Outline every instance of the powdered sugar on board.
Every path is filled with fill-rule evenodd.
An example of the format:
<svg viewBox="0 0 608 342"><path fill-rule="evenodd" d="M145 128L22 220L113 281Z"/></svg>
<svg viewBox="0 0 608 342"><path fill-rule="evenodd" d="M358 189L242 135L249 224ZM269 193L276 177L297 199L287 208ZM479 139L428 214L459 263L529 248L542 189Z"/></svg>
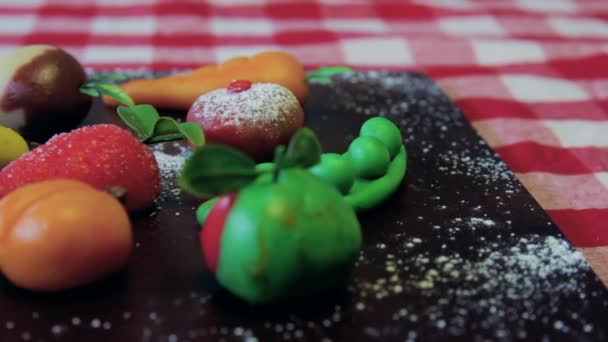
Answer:
<svg viewBox="0 0 608 342"><path fill-rule="evenodd" d="M176 184L176 179L187 157L191 155L192 151L181 143L179 142L173 142L171 143L167 143L155 144L151 149L159 167L161 178L161 193L157 201L158 202L163 200L168 196L178 196L182 191Z"/></svg>
<svg viewBox="0 0 608 342"><path fill-rule="evenodd" d="M577 275L590 269L581 254L562 239L535 235L511 239L506 243L494 242L465 254L449 251L444 244L442 253L429 252L429 242L419 238L407 238L407 233L397 235L402 247L397 253L379 254L374 258L383 259L385 266L375 279L356 279L351 289L355 298L357 310L373 312L379 301L397 300L402 293L416 293L429 299L423 308L414 303L401 302L402 306L395 308L392 320L410 325L427 326L427 334L433 335L433 329L437 334L459 336L471 330L481 328L493 331L493 339L506 339L525 338L528 334L527 327L531 321L541 321L550 328L555 324L566 333L569 329L584 330L594 330L594 325L577 314L578 308L567 309L567 314L558 320L551 317L557 312L566 310L560 304L563 296L597 297L602 295L596 291L585 291L585 283L577 279ZM380 260L367 257L364 252L359 262L361 267L378 264ZM383 244L379 244L374 247L383 250L394 250ZM557 279L563 279L557 284L553 283Z"/></svg>

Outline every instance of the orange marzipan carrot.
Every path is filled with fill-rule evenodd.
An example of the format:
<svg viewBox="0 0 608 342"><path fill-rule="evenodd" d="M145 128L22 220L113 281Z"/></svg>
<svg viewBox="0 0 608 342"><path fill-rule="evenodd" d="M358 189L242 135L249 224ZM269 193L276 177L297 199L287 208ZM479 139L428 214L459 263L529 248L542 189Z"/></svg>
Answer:
<svg viewBox="0 0 608 342"><path fill-rule="evenodd" d="M150 104L158 108L188 110L194 101L201 95L213 90L227 87L233 80L248 80L254 83L274 83L282 85L292 91L301 103L308 97L308 88L305 71L297 59L288 53L280 51L267 51L248 57L234 57L221 64L213 64L201 67L189 73L170 76L154 79L139 79L126 82L120 85L132 98L136 104ZM120 104L115 100L104 95L104 103L115 106Z"/></svg>

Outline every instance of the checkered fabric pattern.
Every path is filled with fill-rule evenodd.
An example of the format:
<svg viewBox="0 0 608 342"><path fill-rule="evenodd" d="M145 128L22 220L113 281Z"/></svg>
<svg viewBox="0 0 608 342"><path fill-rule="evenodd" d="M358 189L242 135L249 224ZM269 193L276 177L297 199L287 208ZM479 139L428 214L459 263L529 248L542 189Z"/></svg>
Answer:
<svg viewBox="0 0 608 342"><path fill-rule="evenodd" d="M608 285L608 0L315 0L213 0L209 1L181 0L0 0L0 51L26 44L45 43L63 47L92 69L105 70L117 68L184 69L262 50L279 48L293 53L309 68L325 65L348 65L360 69L420 70L431 75L455 101L478 131L501 156L571 241L582 251L604 282Z"/></svg>

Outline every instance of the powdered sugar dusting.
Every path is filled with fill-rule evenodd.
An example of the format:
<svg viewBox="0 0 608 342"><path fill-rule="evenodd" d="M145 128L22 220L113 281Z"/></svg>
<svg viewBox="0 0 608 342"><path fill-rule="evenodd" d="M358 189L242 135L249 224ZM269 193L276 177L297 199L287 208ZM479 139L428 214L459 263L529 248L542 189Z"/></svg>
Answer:
<svg viewBox="0 0 608 342"><path fill-rule="evenodd" d="M161 178L161 193L160 198L178 195L181 193L181 189L176 186L176 179L187 157L191 155L191 150L178 142L174 142L172 143L157 144L152 147L152 151L159 167Z"/></svg>
<svg viewBox="0 0 608 342"><path fill-rule="evenodd" d="M493 153L489 152L484 155L475 154L475 156L469 151L461 151L457 152L453 150L445 150L439 155L437 169L451 175L465 175L475 179L479 185L488 186L496 185L496 182L500 182L501 186L506 185L508 190L514 186L515 180L512 173L508 169L505 163L497 158Z"/></svg>
<svg viewBox="0 0 608 342"><path fill-rule="evenodd" d="M580 253L575 250L563 239L550 236L531 235L515 239L508 243L490 243L465 255L448 251L438 254L428 252L428 245L420 238L398 239L404 241L403 248L396 254L387 254L383 256L385 267L376 279L356 279L351 287L358 310L365 310L379 300L388 301L404 292L415 293L419 296L427 297L432 304L422 308L413 303L402 302L403 306L395 310L392 320L415 322L419 325L431 327L438 332L455 336L462 335L476 325L495 332L493 338L520 338L527 335L526 326L531 320L549 320L552 314L562 309L560 304L565 296L595 296L601 293L585 292L585 284L577 280L577 275L590 269ZM575 315L569 320L559 321L565 326L588 326L588 322ZM359 262L362 268L379 262L363 254ZM564 279L556 285L554 279Z"/></svg>

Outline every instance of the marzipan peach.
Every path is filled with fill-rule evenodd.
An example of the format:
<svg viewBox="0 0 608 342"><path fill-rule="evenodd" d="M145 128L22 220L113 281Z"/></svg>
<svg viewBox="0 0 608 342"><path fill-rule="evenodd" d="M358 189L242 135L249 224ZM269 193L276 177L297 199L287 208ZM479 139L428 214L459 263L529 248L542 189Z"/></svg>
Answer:
<svg viewBox="0 0 608 342"><path fill-rule="evenodd" d="M79 181L58 179L54 179L26 185L12 192L0 201L0 269L5 276L17 286L36 291L58 291L88 284L117 270L125 265L131 253L133 241L131 225L126 211L119 201L110 195Z"/></svg>

